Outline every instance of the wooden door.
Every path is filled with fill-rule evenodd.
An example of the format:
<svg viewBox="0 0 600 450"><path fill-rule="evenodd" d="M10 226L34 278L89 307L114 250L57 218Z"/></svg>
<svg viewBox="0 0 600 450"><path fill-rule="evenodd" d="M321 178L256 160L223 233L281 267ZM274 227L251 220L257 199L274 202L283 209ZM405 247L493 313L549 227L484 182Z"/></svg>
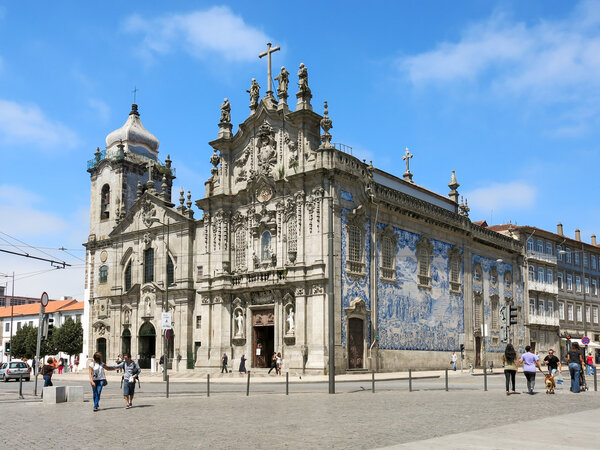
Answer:
<svg viewBox="0 0 600 450"><path fill-rule="evenodd" d="M350 318L348 321L348 353L349 369L362 369L364 361L364 337L363 320L356 318Z"/></svg>

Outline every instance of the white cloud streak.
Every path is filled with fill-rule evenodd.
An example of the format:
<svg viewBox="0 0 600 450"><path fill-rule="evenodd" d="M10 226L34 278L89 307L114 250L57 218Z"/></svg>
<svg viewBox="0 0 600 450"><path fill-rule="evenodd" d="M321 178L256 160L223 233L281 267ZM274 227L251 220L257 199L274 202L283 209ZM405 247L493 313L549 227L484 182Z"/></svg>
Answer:
<svg viewBox="0 0 600 450"><path fill-rule="evenodd" d="M522 210L530 208L534 206L537 198L537 189L533 186L522 181L513 181L506 183L494 183L488 186L479 188L464 194L468 201L470 207L480 212L487 213L492 210L495 212Z"/></svg>
<svg viewBox="0 0 600 450"><path fill-rule="evenodd" d="M48 118L37 105L25 105L12 101L0 99L0 144L6 144L18 146L23 145L33 146L37 149L64 148L74 148L78 142L77 135L66 126L57 121Z"/></svg>
<svg viewBox="0 0 600 450"><path fill-rule="evenodd" d="M270 39L262 31L245 23L242 17L234 14L228 7L220 6L201 11L196 11L186 14L175 14L163 17L149 19L136 15L129 17L125 23L125 30L134 33L142 33L144 37L140 55L145 58L152 58L158 54L165 54L180 48L196 58L203 59L211 55L218 55L227 61L252 61Z"/></svg>

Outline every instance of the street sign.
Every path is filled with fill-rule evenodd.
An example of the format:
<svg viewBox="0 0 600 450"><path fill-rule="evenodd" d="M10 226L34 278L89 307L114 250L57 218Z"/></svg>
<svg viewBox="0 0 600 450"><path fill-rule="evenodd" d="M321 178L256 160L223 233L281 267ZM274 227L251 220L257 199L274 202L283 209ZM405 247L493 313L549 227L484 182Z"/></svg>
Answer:
<svg viewBox="0 0 600 450"><path fill-rule="evenodd" d="M581 340L582 344L585 345L589 345L590 341L589 337L583 337Z"/></svg>
<svg viewBox="0 0 600 450"><path fill-rule="evenodd" d="M510 327L504 324L500 326L500 336L501 342L505 343L509 341Z"/></svg>
<svg viewBox="0 0 600 450"><path fill-rule="evenodd" d="M169 330L173 327L171 325L172 323L172 319L171 312L162 312L161 319L162 326L162 330Z"/></svg>
<svg viewBox="0 0 600 450"><path fill-rule="evenodd" d="M505 324L507 323L507 310L505 305L504 305L500 307L499 312L500 323Z"/></svg>
<svg viewBox="0 0 600 450"><path fill-rule="evenodd" d="M45 307L48 305L49 299L48 294L45 292L44 291L41 297L41 304L44 308Z"/></svg>

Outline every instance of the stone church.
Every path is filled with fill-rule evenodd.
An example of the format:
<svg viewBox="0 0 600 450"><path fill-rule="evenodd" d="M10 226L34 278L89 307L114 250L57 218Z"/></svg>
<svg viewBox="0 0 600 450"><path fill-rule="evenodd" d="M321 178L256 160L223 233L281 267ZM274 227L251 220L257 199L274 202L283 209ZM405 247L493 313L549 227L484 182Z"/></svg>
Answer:
<svg viewBox="0 0 600 450"><path fill-rule="evenodd" d="M176 173L169 156L161 163L158 139L143 127L136 103L124 125L107 136L105 150L97 150L88 167L91 179L90 234L86 246L86 308L89 324L85 337L89 355L98 350L110 360L127 351L145 368L166 351L172 370L216 370L225 352L236 370L242 355L246 355L248 368L268 367L273 352L281 352L284 370L324 373L328 370L330 339L334 342L335 372L447 367L451 352L464 349L464 364L482 365L482 358L498 362L507 340L522 350L525 340L521 243L470 222L467 204L459 203L458 182L450 170L449 194L439 195L415 183L409 165L412 154L405 150L406 173L401 178L355 158L348 147L331 143L332 118L328 117L327 102L321 116L313 110L306 66L299 65L295 110L288 106L289 73L282 67L276 97L270 86L262 99L255 79L250 88L250 114L233 134L228 99L222 103L218 137L212 141L211 172L202 198L194 199L182 190L174 203L171 190ZM508 304L519 307L519 325L504 329L499 310ZM163 312L171 312L171 329L165 343L161 320ZM329 328L331 307L334 327Z"/></svg>

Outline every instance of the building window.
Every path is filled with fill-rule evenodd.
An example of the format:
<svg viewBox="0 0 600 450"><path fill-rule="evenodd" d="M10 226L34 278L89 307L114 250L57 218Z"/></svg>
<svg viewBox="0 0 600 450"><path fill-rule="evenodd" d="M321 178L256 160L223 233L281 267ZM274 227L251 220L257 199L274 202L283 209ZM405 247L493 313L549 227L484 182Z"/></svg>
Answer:
<svg viewBox="0 0 600 450"><path fill-rule="evenodd" d="M482 270L480 265L479 264L475 264L473 270L473 280L476 282L481 282L482 280Z"/></svg>
<svg viewBox="0 0 600 450"><path fill-rule="evenodd" d="M578 252L574 252L573 255L573 260L575 265L579 265L579 254Z"/></svg>
<svg viewBox="0 0 600 450"><path fill-rule="evenodd" d="M247 246L246 237L246 232L245 228L240 226L235 232L234 253L234 268L238 270L243 270L246 266L246 250Z"/></svg>
<svg viewBox="0 0 600 450"><path fill-rule="evenodd" d="M201 315L197 315L199 316L196 316L196 329L201 329L201 319L202 319Z"/></svg>
<svg viewBox="0 0 600 450"><path fill-rule="evenodd" d="M533 238L529 238L527 241L527 250L529 251L533 251L534 249L534 242Z"/></svg>
<svg viewBox="0 0 600 450"><path fill-rule="evenodd" d="M543 267L539 267L538 270L538 281L541 283L543 283L545 279L545 270Z"/></svg>
<svg viewBox="0 0 600 450"><path fill-rule="evenodd" d="M110 213L110 187L107 183L102 187L101 194L101 207L100 216L101 220L109 219Z"/></svg>
<svg viewBox="0 0 600 450"><path fill-rule="evenodd" d="M599 312L598 307L594 307L593 310L593 322L597 324L599 321Z"/></svg>
<svg viewBox="0 0 600 450"><path fill-rule="evenodd" d="M167 265L167 285L171 285L174 284L174 265L172 260L170 256L168 256Z"/></svg>
<svg viewBox="0 0 600 450"><path fill-rule="evenodd" d="M565 318L565 311L564 304L565 303L561 302L559 304L559 318L560 320L564 320Z"/></svg>
<svg viewBox="0 0 600 450"><path fill-rule="evenodd" d="M529 306L529 314L532 316L536 315L536 308L535 301L534 299L530 299Z"/></svg>
<svg viewBox="0 0 600 450"><path fill-rule="evenodd" d="M19 320L19 322L17 322L17 330L20 330L22 328L22 324Z"/></svg>
<svg viewBox="0 0 600 450"><path fill-rule="evenodd" d="M567 279L567 290L572 291L573 289L572 276L571 274L567 274L566 281Z"/></svg>
<svg viewBox="0 0 600 450"><path fill-rule="evenodd" d="M552 269L547 269L546 276L546 282L549 284L553 284L553 273Z"/></svg>
<svg viewBox="0 0 600 450"><path fill-rule="evenodd" d="M584 280L584 285L585 293L588 294L590 293L590 282L589 278L586 277Z"/></svg>
<svg viewBox="0 0 600 450"><path fill-rule="evenodd" d="M570 303L567 307L567 320L572 321L573 321L574 318L573 313L573 305L571 304Z"/></svg>
<svg viewBox="0 0 600 450"><path fill-rule="evenodd" d="M287 223L287 244L288 254L291 252L297 252L297 224L295 216L292 216ZM292 254L291 261L295 260L295 254Z"/></svg>
<svg viewBox="0 0 600 450"><path fill-rule="evenodd" d="M149 248L144 251L144 283L154 282L154 248Z"/></svg>
<svg viewBox="0 0 600 450"><path fill-rule="evenodd" d="M597 281L598 280L594 279L592 281L592 295L596 296L598 291L597 290Z"/></svg>
<svg viewBox="0 0 600 450"><path fill-rule="evenodd" d="M10 322L6 322L5 325L5 332L9 332L10 330Z"/></svg>
<svg viewBox="0 0 600 450"><path fill-rule="evenodd" d="M553 317L554 315L554 301L551 299L549 299L548 302L548 307L547 309L549 317Z"/></svg>
<svg viewBox="0 0 600 450"><path fill-rule="evenodd" d="M558 289L562 290L563 288L563 275L560 271L558 274L557 272L557 279Z"/></svg>
<svg viewBox="0 0 600 450"><path fill-rule="evenodd" d="M596 270L596 257L595 255L591 255L591 269Z"/></svg>
<svg viewBox="0 0 600 450"><path fill-rule="evenodd" d="M483 310L482 300L480 296L476 296L475 298L474 319L474 327L476 331L481 329Z"/></svg>
<svg viewBox="0 0 600 450"><path fill-rule="evenodd" d="M383 278L390 279L395 279L395 246L391 237L385 236L382 240L382 261L381 259L382 267L382 274Z"/></svg>
<svg viewBox="0 0 600 450"><path fill-rule="evenodd" d="M567 247L565 257L566 263L570 263L572 262L571 255L571 249Z"/></svg>
<svg viewBox="0 0 600 450"><path fill-rule="evenodd" d="M586 322L590 323L590 316L591 308L590 306L586 306L585 311L585 318Z"/></svg>
<svg viewBox="0 0 600 450"><path fill-rule="evenodd" d="M581 292L581 278L580 276L576 276L575 281L576 279L576 290L577 292Z"/></svg>
<svg viewBox="0 0 600 450"><path fill-rule="evenodd" d="M432 249L432 245L429 239L424 237L420 237L422 238L417 242L417 251L418 273L418 284L422 287L427 286L428 288L431 284L430 270Z"/></svg>
<svg viewBox="0 0 600 450"><path fill-rule="evenodd" d="M364 250L365 244L365 226L366 218L363 211L361 207L358 211L348 214L348 221L345 227L345 235L347 244L345 253L346 263L346 271L349 275L360 279L365 276Z"/></svg>
<svg viewBox="0 0 600 450"><path fill-rule="evenodd" d="M349 262L362 264L362 235L361 231L359 227L355 225L349 225L348 228L348 258ZM353 272L362 272L362 267L360 266L352 267L349 269Z"/></svg>
<svg viewBox="0 0 600 450"><path fill-rule="evenodd" d="M535 281L535 268L533 266L529 266L528 270L529 276L529 281Z"/></svg>
<svg viewBox="0 0 600 450"><path fill-rule="evenodd" d="M563 254L561 253L562 251L562 247L561 245L557 245L556 249L557 251L557 257L559 261L562 261L563 259Z"/></svg>
<svg viewBox="0 0 600 450"><path fill-rule="evenodd" d="M261 261L268 261L271 256L271 239L272 237L270 232L268 231L264 231L261 237Z"/></svg>
<svg viewBox="0 0 600 450"><path fill-rule="evenodd" d="M510 272L506 271L504 276L505 290L510 290L512 287L512 276Z"/></svg>
<svg viewBox="0 0 600 450"><path fill-rule="evenodd" d="M125 269L124 275L124 279L125 291L129 291L131 289L132 283L131 265L131 261L129 261Z"/></svg>
<svg viewBox="0 0 600 450"><path fill-rule="evenodd" d="M553 254L553 250L552 243L548 242L546 244L546 254L551 255Z"/></svg>
<svg viewBox="0 0 600 450"><path fill-rule="evenodd" d="M545 314L544 300L543 299L539 299L537 303L537 311L538 315L544 316Z"/></svg>
<svg viewBox="0 0 600 450"><path fill-rule="evenodd" d="M461 288L461 259L458 248L454 247L448 251L449 262L450 268L450 290L453 292L460 292Z"/></svg>
<svg viewBox="0 0 600 450"><path fill-rule="evenodd" d="M584 252L583 255L583 265L586 267L590 267L588 266L589 262L588 254Z"/></svg>
<svg viewBox="0 0 600 450"><path fill-rule="evenodd" d="M203 266L197 266L197 281L200 281L203 276Z"/></svg>
<svg viewBox="0 0 600 450"><path fill-rule="evenodd" d="M577 305L576 308L577 320L578 322L582 322L583 320L582 310L582 306L581 305Z"/></svg>
<svg viewBox="0 0 600 450"><path fill-rule="evenodd" d="M493 287L497 287L498 279L497 275L497 271L496 267L492 267L491 271L490 272L490 282Z"/></svg>
<svg viewBox="0 0 600 450"><path fill-rule="evenodd" d="M499 302L497 298L493 297L491 300L491 328L494 330L498 330L499 316Z"/></svg>
<svg viewBox="0 0 600 450"><path fill-rule="evenodd" d="M543 253L544 251L544 246L542 241L540 240L537 241L536 251L540 253Z"/></svg>
<svg viewBox="0 0 600 450"><path fill-rule="evenodd" d="M108 266L104 265L100 267L99 272L99 282L101 283L105 283L107 282L108 270Z"/></svg>

